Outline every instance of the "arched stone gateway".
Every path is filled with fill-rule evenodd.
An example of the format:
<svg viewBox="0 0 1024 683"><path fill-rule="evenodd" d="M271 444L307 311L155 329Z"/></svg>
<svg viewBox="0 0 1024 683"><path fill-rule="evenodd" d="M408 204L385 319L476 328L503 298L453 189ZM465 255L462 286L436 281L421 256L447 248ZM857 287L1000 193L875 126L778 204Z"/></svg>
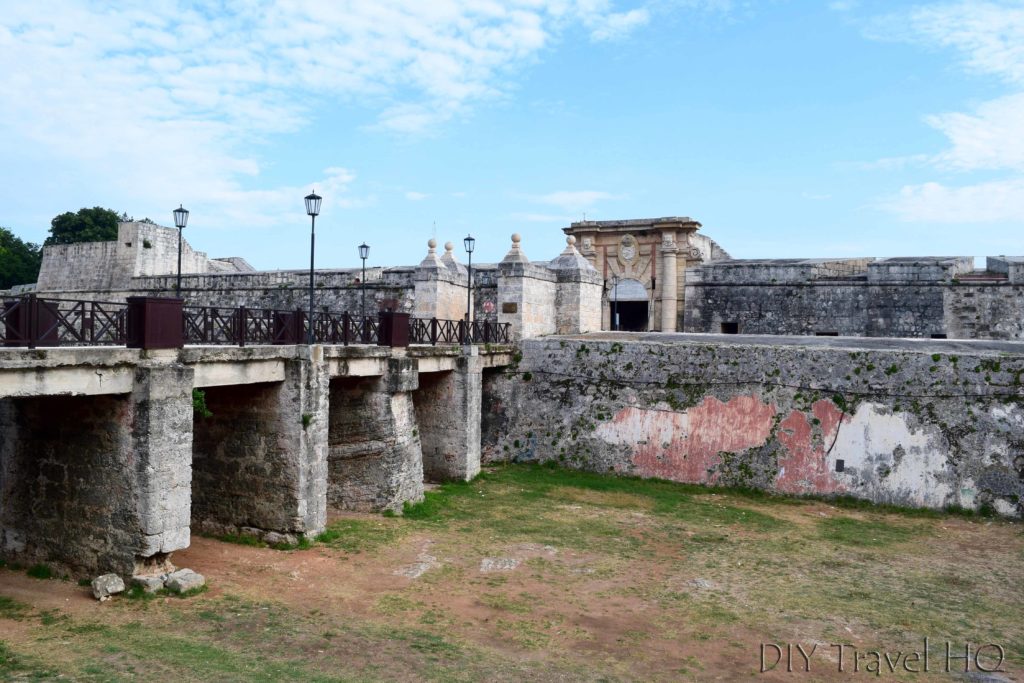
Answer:
<svg viewBox="0 0 1024 683"><path fill-rule="evenodd" d="M687 269L705 263L730 258L713 240L697 233L702 224L688 217L665 217L658 218L603 221L582 221L573 223L562 231L577 238L580 254L591 263L604 280L607 297L603 310L603 329L615 328L611 308L614 283L632 281L630 299L625 294L618 299L623 303L619 311L619 329L679 331L682 327ZM642 301L638 299L636 285L644 292Z"/></svg>
<svg viewBox="0 0 1024 683"><path fill-rule="evenodd" d="M610 309L612 329L627 331L644 331L648 330L649 314L649 293L640 281L632 278L619 280L613 285L608 295L608 305Z"/></svg>

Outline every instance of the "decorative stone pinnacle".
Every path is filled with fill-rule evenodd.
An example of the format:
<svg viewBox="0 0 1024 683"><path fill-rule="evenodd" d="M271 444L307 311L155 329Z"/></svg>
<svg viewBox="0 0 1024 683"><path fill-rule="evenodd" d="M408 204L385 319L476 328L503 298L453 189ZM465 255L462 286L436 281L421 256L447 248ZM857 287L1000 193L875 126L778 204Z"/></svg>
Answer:
<svg viewBox="0 0 1024 683"><path fill-rule="evenodd" d="M428 253L434 254L436 249L437 243L436 239L432 238L428 240Z"/></svg>
<svg viewBox="0 0 1024 683"><path fill-rule="evenodd" d="M576 241L576 237L572 235L569 235L566 239L567 244L571 247L575 245Z"/></svg>
<svg viewBox="0 0 1024 683"><path fill-rule="evenodd" d="M454 247L453 243L451 241L447 241L444 246L446 252L452 252Z"/></svg>
<svg viewBox="0 0 1024 683"><path fill-rule="evenodd" d="M510 250L503 260L503 262L517 262L526 263L530 262L522 252L520 247L521 237L519 233L515 233L511 235L512 244Z"/></svg>

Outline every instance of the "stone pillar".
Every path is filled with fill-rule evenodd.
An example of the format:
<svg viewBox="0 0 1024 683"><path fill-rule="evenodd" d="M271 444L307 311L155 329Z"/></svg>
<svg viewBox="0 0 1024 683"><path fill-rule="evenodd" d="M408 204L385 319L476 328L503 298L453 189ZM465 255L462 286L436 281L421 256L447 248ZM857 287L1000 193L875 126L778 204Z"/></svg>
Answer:
<svg viewBox="0 0 1024 683"><path fill-rule="evenodd" d="M516 340L556 333L555 301L556 295L556 277L553 271L545 267L531 264L520 248L520 235L512 234L512 248L499 265L498 290L498 323L510 323L510 338Z"/></svg>
<svg viewBox="0 0 1024 683"><path fill-rule="evenodd" d="M678 300L677 289L678 285L677 276L677 247L675 239L676 233L672 231L666 231L662 233L663 239L661 246L663 257L663 263L661 277L662 304L661 309L661 332L677 332L677 316Z"/></svg>
<svg viewBox="0 0 1024 683"><path fill-rule="evenodd" d="M571 235L566 238L567 246L560 256L549 264L549 268L555 272L557 278L555 310L556 316L556 333L561 334L575 334L593 331L600 331L602 327L602 305L603 283L600 275L590 262L577 251L575 246L576 238Z"/></svg>
<svg viewBox="0 0 1024 683"><path fill-rule="evenodd" d="M464 347L464 354L457 360L457 368L453 371L420 374L420 386L415 395L415 408L421 441L424 475L430 481L470 481L480 472L481 454L481 400L483 363L477 346Z"/></svg>
<svg viewBox="0 0 1024 683"><path fill-rule="evenodd" d="M447 250L444 261L436 255L436 240L430 239L428 243L428 254L418 266L414 275L414 317L426 319L434 318L452 320L459 320L465 318L467 275L466 268L455 261L451 249Z"/></svg>
<svg viewBox="0 0 1024 683"><path fill-rule="evenodd" d="M300 354L308 352L308 356L285 362L285 378L278 399L280 421L286 428L277 440L280 452L294 468L294 483L289 482L289 489L294 492L294 499L288 500L286 510L292 515L291 530L312 536L321 532L326 527L328 434L329 426L329 372L327 364L323 362L323 347L317 345L309 348L297 347Z"/></svg>
<svg viewBox="0 0 1024 683"><path fill-rule="evenodd" d="M180 363L142 362L135 370L135 385L130 398L134 415L132 427L132 448L138 494L139 546L136 552L136 573L145 573L161 567L172 551L189 547L190 540L193 428L192 390L194 371ZM152 357L168 352L153 352ZM177 355L166 354L172 359Z"/></svg>
<svg viewBox="0 0 1024 683"><path fill-rule="evenodd" d="M417 502L423 499L423 458L417 426L412 393L418 388L418 364L416 360L397 355L389 359L385 373L379 377L340 377L331 381L328 478L328 499L332 505L345 509L363 511L401 510L405 502Z"/></svg>
<svg viewBox="0 0 1024 683"><path fill-rule="evenodd" d="M206 403L212 416L196 418L193 460L193 523L207 533L237 533L244 528L260 532L313 535L322 531L326 522L328 403L328 368L322 361L322 346L296 347L298 356L285 361L284 381L206 388Z"/></svg>

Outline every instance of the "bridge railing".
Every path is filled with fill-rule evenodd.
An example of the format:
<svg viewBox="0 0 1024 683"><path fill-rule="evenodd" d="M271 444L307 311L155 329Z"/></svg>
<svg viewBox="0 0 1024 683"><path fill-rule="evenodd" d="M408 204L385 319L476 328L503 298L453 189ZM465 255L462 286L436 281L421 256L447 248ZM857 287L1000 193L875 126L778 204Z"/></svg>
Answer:
<svg viewBox="0 0 1024 683"><path fill-rule="evenodd" d="M40 298L34 295L28 295L21 298L5 301L0 316L4 331L3 340L5 346L25 346L32 348L39 346L80 346L125 345L127 337L127 303L114 302L70 300L51 298Z"/></svg>
<svg viewBox="0 0 1024 683"><path fill-rule="evenodd" d="M185 344L196 345L306 344L310 327L305 311L234 307L198 306L183 307L180 300L150 297L131 297L127 303L54 299L29 295L5 301L0 316L4 346L76 346L125 345L136 348L177 348ZM386 346L503 343L509 343L509 324L486 320L474 321L412 318L407 314L382 310L377 316L353 315L347 312L316 312L313 321L314 344L369 344Z"/></svg>
<svg viewBox="0 0 1024 683"><path fill-rule="evenodd" d="M410 343L435 345L440 344L458 344L509 343L510 324L486 320L475 320L467 327L465 320L441 320L434 318L430 319L410 319ZM467 329L469 330L470 337L467 341Z"/></svg>

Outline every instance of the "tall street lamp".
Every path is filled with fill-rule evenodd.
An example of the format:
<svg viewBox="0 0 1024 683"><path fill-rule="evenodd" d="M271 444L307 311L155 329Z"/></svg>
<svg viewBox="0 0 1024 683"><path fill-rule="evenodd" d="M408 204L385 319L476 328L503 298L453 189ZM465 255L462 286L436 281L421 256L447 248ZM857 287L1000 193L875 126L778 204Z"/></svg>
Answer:
<svg viewBox="0 0 1024 683"><path fill-rule="evenodd" d="M617 331L619 327L619 323L617 307L617 286L619 279L617 275L613 274L613 295L612 318L612 327L613 331Z"/></svg>
<svg viewBox="0 0 1024 683"><path fill-rule="evenodd" d="M315 218L319 214L321 205L322 197L315 194L315 190L305 197L305 204L307 213L311 218L311 248L309 282L309 314L308 325L307 344L312 345L314 342L314 265L315 243Z"/></svg>
<svg viewBox="0 0 1024 683"><path fill-rule="evenodd" d="M464 246L468 256L468 262L467 301L466 323L467 335L467 344L472 344L472 332L471 328L472 316L472 254L475 248L475 240L470 234L464 240Z"/></svg>
<svg viewBox="0 0 1024 683"><path fill-rule="evenodd" d="M177 269L176 298L181 298L181 266L182 244L182 230L186 227L189 215L189 211L184 209L180 203L179 208L173 211L174 222L179 232L178 248Z"/></svg>
<svg viewBox="0 0 1024 683"><path fill-rule="evenodd" d="M367 244L363 243L358 247L359 251L359 255L362 261L361 294L361 315L365 321L366 314L365 309L365 303L366 260L368 256L370 248Z"/></svg>

